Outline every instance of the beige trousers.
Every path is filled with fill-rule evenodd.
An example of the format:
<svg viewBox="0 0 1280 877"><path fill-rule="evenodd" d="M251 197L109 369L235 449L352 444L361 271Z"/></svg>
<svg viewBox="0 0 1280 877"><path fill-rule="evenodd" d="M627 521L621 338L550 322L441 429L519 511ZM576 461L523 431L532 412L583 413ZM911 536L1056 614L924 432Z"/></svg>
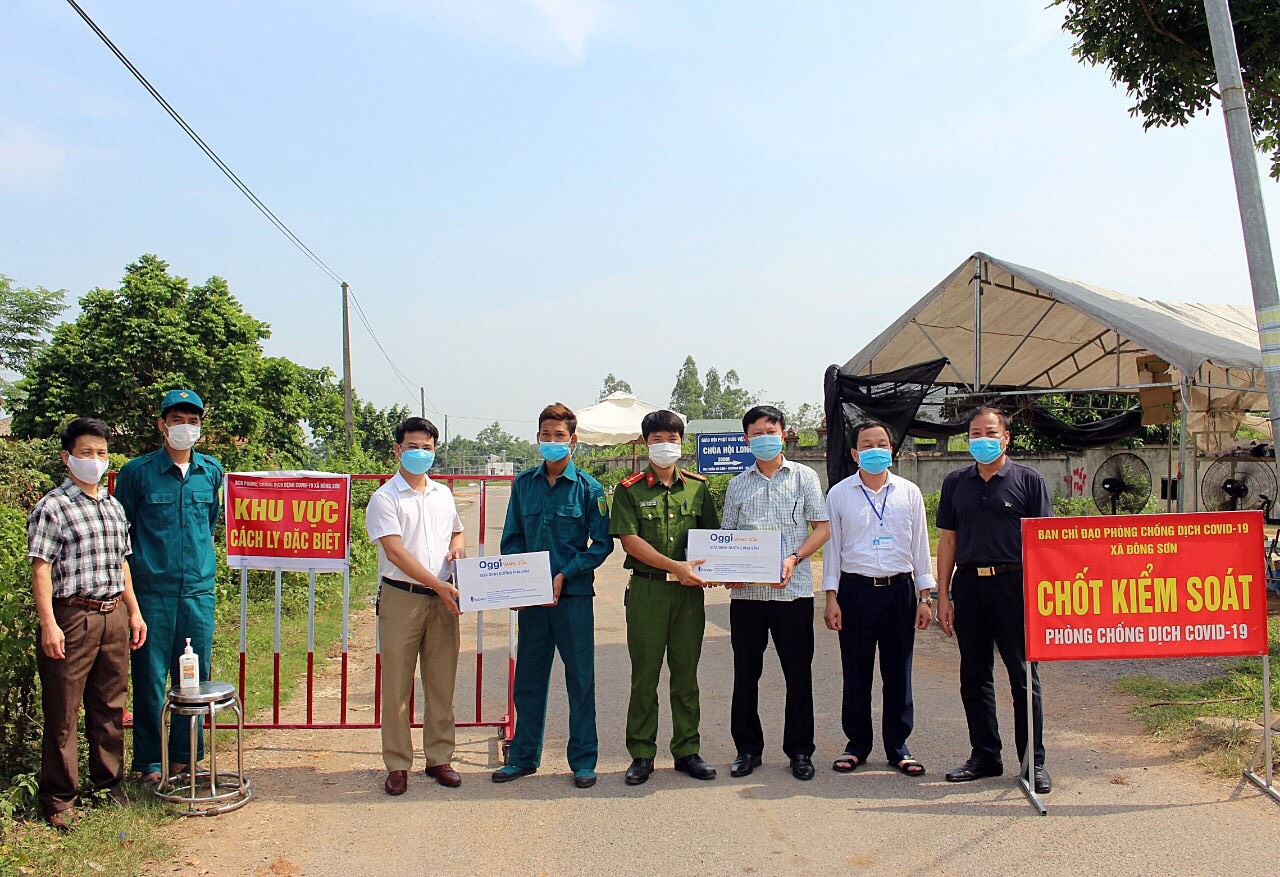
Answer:
<svg viewBox="0 0 1280 877"><path fill-rule="evenodd" d="M384 763L388 771L412 769L413 760L411 730L410 699L414 683L415 662L419 662L424 692L422 746L426 764L432 766L451 763L455 741L455 715L453 703L460 644L459 618L450 613L439 597L410 593L382 584L378 622L382 659L381 734Z"/></svg>

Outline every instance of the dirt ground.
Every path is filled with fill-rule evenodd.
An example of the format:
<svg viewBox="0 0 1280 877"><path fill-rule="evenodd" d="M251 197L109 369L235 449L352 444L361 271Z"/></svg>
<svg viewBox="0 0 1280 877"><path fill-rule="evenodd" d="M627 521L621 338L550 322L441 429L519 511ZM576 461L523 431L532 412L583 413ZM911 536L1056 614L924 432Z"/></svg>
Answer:
<svg viewBox="0 0 1280 877"><path fill-rule="evenodd" d="M601 747L600 782L591 790L574 789L564 760L566 709L560 664L554 671L543 764L538 774L501 786L487 776L500 762L497 741L490 729L459 729L456 762L465 782L456 791L442 788L421 774L421 758L404 797L386 797L377 730L262 731L251 734L246 759L255 799L235 814L177 821L166 828L177 855L148 867L147 875L228 875L334 877L397 875L786 875L875 874L1216 875L1239 871L1273 873L1280 850L1280 807L1240 781L1215 779L1176 759L1127 715L1133 701L1115 691L1101 663L1043 665L1047 749L1056 788L1045 799L1050 816L1036 816L1010 775L963 785L946 784L942 774L968 756L967 736L959 698L956 645L933 628L918 637L914 675L916 722L911 751L929 767L926 777L907 779L876 758L850 776L829 770L844 744L839 722L840 678L836 638L816 615L815 686L818 776L807 784L792 778L780 749L782 678L774 660L762 679L761 712L769 744L764 766L745 779L728 777L734 752L728 729L732 669L726 591L709 590L707 632L701 666L703 756L721 769L718 779L703 783L673 772L667 756L647 785L628 788L621 779L628 763L623 731L629 676L622 599L625 578L617 552L603 567L597 583L597 698ZM373 616L366 608L355 614L351 652L351 721L371 717ZM507 619L490 617L485 624L484 718L500 716L505 704ZM335 661L316 680L316 718L337 717L338 683ZM464 654L456 691L460 722L475 713L475 656ZM504 503L499 495L490 504L489 553L495 553ZM1012 720L1005 689L1000 724L1012 749ZM464 621L464 650L474 650L475 620ZM670 731L664 697L659 749ZM306 701L298 696L285 715L299 715ZM1203 673L1213 668L1187 666L1166 672Z"/></svg>

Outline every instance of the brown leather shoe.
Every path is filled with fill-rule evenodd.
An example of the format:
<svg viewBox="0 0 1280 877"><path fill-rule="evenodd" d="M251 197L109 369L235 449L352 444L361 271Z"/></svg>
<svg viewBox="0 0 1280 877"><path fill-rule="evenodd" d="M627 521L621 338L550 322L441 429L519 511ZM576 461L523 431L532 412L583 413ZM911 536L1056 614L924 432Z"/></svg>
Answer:
<svg viewBox="0 0 1280 877"><path fill-rule="evenodd" d="M407 770L395 770L389 772L384 785L385 790L388 795L395 796L404 794L407 789Z"/></svg>
<svg viewBox="0 0 1280 877"><path fill-rule="evenodd" d="M427 766L424 773L429 777L433 777L441 785L452 788L459 787L463 781L455 769L449 764L442 764L434 766Z"/></svg>
<svg viewBox="0 0 1280 877"><path fill-rule="evenodd" d="M71 807L58 812L46 814L46 820L51 827L61 833L68 833L73 829L75 821L78 819L78 815Z"/></svg>

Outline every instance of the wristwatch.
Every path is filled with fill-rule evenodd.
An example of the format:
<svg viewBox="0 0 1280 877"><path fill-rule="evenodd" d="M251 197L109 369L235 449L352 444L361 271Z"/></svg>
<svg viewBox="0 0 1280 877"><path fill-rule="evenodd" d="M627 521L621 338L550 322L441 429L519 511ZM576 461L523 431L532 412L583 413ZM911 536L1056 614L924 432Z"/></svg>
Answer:
<svg viewBox="0 0 1280 877"><path fill-rule="evenodd" d="M797 563L801 562L805 559L800 556L798 552L794 551L789 555L796 558Z"/></svg>
<svg viewBox="0 0 1280 877"><path fill-rule="evenodd" d="M931 604L933 598L931 594L918 596L918 604L921 605L927 604Z"/></svg>

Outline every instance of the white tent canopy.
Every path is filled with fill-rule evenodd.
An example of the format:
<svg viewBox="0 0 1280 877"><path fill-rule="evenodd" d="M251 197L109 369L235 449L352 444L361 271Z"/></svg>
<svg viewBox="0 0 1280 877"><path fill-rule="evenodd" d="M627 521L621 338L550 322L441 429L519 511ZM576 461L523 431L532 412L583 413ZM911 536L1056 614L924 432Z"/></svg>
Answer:
<svg viewBox="0 0 1280 877"><path fill-rule="evenodd" d="M1250 307L1164 302L1133 297L997 259L980 252L973 255L851 359L842 370L852 374L882 373L941 355L950 361L937 380L973 392L1090 390L1133 392L1152 383L1139 369L1139 358L1155 356L1169 364L1168 382L1181 391L1190 429L1202 450L1218 450L1248 411L1267 407L1256 320Z"/></svg>
<svg viewBox="0 0 1280 877"><path fill-rule="evenodd" d="M644 416L653 411L661 410L661 407L640 400L634 395L620 391L611 394L597 404L578 410L577 436L581 444L606 446L627 443L641 438L641 422Z"/></svg>

